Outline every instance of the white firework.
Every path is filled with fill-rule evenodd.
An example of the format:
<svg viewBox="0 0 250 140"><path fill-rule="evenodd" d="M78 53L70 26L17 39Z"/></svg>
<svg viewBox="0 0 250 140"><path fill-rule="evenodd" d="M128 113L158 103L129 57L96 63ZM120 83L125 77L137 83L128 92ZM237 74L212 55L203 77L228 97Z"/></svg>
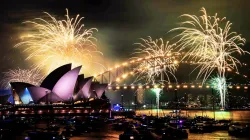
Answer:
<svg viewBox="0 0 250 140"><path fill-rule="evenodd" d="M246 40L235 32L230 31L232 23L231 23L224 18L220 18L216 15L212 16L207 15L205 8L202 8L201 11L203 14L202 16L198 17L194 15L185 14L181 16L190 19L181 23L181 27L176 28L170 31L182 31L175 37L179 38L178 42L178 47L180 47L180 50L184 50L187 51L182 59L188 59L194 61L198 64L195 70L197 69L199 70L197 78L203 77L203 83L208 79L212 72L216 72L216 73L220 79L225 79L225 76L227 69L233 69L238 72L237 64L242 64L239 60L232 55L236 54L240 54L249 53L240 48L240 46L243 46ZM220 94L221 94L222 106L224 109L225 105L225 100L226 90L221 90Z"/></svg>
<svg viewBox="0 0 250 140"><path fill-rule="evenodd" d="M23 69L17 68L19 69L10 69L9 71L5 72L3 72L3 80L1 81L2 85L4 88L8 88L10 87L10 83L13 82L23 82L31 84L36 86L40 85L40 83L42 80L42 75L41 75L39 70L37 69Z"/></svg>
<svg viewBox="0 0 250 140"><path fill-rule="evenodd" d="M134 54L139 55L140 58L145 56L145 61L140 62L140 64L134 69L135 75L137 75L136 81L139 81L145 79L147 83L153 83L153 84L157 83L170 82L171 78L169 77L171 77L176 81L175 73L177 69L178 65L178 61L175 60L177 54L179 54L180 53L175 53L173 52L175 45L176 44L170 45L169 42L164 42L162 38L154 40L153 41L151 37L148 37L148 39L141 39L143 43L135 43L140 47L136 49ZM164 75L166 77L166 81L164 77Z"/></svg>

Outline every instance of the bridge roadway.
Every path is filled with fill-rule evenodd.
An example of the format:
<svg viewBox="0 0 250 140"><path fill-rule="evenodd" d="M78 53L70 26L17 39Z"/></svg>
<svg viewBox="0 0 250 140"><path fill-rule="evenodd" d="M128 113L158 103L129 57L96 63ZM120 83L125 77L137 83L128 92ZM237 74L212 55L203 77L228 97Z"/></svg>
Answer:
<svg viewBox="0 0 250 140"><path fill-rule="evenodd" d="M106 107L106 108L101 107L97 108L93 108L90 106L85 106L81 104L31 104L27 105L21 104L19 105L9 105L1 106L0 109L0 116L4 116L23 117L28 116L26 117L47 116L79 116L96 115L109 116L110 114L110 109ZM185 116L193 117L198 116L207 116L211 118L214 118L218 120L225 119L229 120L230 119L236 121L249 121L250 123L250 110L233 109L229 110L222 111L218 110L214 111L210 109L192 109L184 110L186 109L181 109L181 113L178 115ZM150 110L152 109L143 109L139 110L140 109L136 110L136 115L151 115L156 116L157 114L162 117L166 115L170 115L171 113L174 115L176 114L171 112L176 109L160 109L158 112L157 109ZM128 111L122 112L112 111L112 116L121 116L134 115L135 113L134 111L126 112Z"/></svg>
<svg viewBox="0 0 250 140"><path fill-rule="evenodd" d="M123 90L130 89L134 90L139 89L146 89L159 88L176 89L215 89L218 87L214 86L210 86L209 84L205 84L203 85L200 83L193 84L191 83L182 83L178 84L174 83L173 84L157 85L140 85L129 85L123 84L125 85L120 84L112 85L113 84L109 85L108 86L107 90ZM229 85L228 88L231 89L242 90L247 91L249 89L250 85L248 84L236 84L234 85Z"/></svg>
<svg viewBox="0 0 250 140"><path fill-rule="evenodd" d="M78 104L21 104L17 105L4 105L0 107L0 116L26 116L30 117L34 116L77 116L96 115L100 115L109 116L110 112L109 106L101 107L101 106L97 108L95 106L94 108L88 105ZM132 112L114 112L111 114L116 115L120 115L122 116L127 115L134 114L134 112L130 111Z"/></svg>

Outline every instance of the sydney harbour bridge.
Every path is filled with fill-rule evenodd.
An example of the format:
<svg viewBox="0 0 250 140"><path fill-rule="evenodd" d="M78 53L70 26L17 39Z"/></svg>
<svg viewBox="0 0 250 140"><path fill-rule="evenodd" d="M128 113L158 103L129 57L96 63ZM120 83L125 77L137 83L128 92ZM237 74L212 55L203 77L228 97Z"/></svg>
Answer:
<svg viewBox="0 0 250 140"><path fill-rule="evenodd" d="M209 89L213 92L217 87L206 82L205 83L199 82L187 82L177 83L178 79L175 79L174 74L169 76L165 71L165 68L173 65L177 66L185 64L191 66L195 66L200 63L189 61L182 60L182 53L172 53L165 56L149 56L141 58L132 59L126 62L120 64L108 69L108 70L93 76L93 82L103 84L107 84L105 91L113 90L117 91L122 90L132 90L136 91L140 89L166 89L171 90L177 93L178 90L195 89ZM1 114L7 114L14 111L16 115L40 115L45 114L47 115L52 113L52 115L71 115L103 113L109 113L109 107L103 107L105 108L95 107L99 109L93 109L87 105L84 107L80 105L70 104L47 104L43 105L39 104L20 104L13 106L1 106ZM228 85L228 89L240 90L247 91L249 87L249 83L230 83ZM231 69L227 69L227 72L241 77L247 81L248 79L247 75L243 75ZM157 107L159 110L159 96L156 95L156 101ZM97 101L97 102L91 104L98 104L101 102ZM248 64L243 63L243 67ZM165 63L159 63L159 61L163 62ZM187 72L184 74L188 74ZM154 77L150 78L147 77Z"/></svg>
<svg viewBox="0 0 250 140"><path fill-rule="evenodd" d="M186 64L190 67L194 67L200 64L194 61L189 61L181 60L183 53L172 53L167 56L164 56L148 57L132 59L126 62L124 62L119 65L115 65L114 67L107 70L101 73L94 75L94 80L98 81L102 83L108 83L108 90L131 89L143 89L158 88L181 89L179 88L185 89L192 88L190 89L196 88L201 89L205 88L206 89L217 88L216 85L212 86L209 82L202 83L200 79L193 82L189 80L187 82L183 82L179 83L177 79L173 79L173 77L171 82L167 77L163 67L167 65L182 65ZM231 82L228 86L229 89L238 89L238 90L242 89L247 90L249 87L249 83L246 81L250 80L246 74L242 74L238 72L228 68L227 72L231 75L241 78L244 82L240 83L236 82L236 83ZM147 64L151 61L157 61L157 59L168 59L168 61L164 60L164 63L158 64L160 63L155 63L155 65L151 65L143 67L140 66L140 64L145 63ZM157 81L158 77L158 82L147 81L147 76L154 76ZM150 71L154 71L151 73L158 73L154 75L149 75ZM243 67L247 66L246 62L241 64ZM187 71L183 74L187 75L190 73ZM135 79L141 78L139 76L145 77L140 79L140 81Z"/></svg>

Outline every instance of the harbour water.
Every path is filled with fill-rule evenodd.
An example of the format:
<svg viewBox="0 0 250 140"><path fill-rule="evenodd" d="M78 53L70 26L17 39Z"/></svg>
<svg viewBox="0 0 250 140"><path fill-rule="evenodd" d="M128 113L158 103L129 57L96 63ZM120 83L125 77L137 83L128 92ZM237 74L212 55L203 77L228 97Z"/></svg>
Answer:
<svg viewBox="0 0 250 140"><path fill-rule="evenodd" d="M123 131L117 131L113 130L111 125L106 125L105 127L98 132L90 132L84 133L78 136L75 136L69 137L69 140L119 140L119 135L123 133ZM248 140L245 138L238 138L229 135L227 130L221 130L219 131L215 131L211 133L189 133L189 131L187 131L188 133L188 139L186 140ZM16 140L25 140L25 137L28 137L27 132L31 130L27 130L20 136L16 137ZM46 126L46 124L44 123L40 123L35 126L38 128L45 128Z"/></svg>
<svg viewBox="0 0 250 140"><path fill-rule="evenodd" d="M218 131L211 133L207 133L199 134L189 133L188 140L246 140L248 139L241 138L237 138L230 136L229 136L227 131ZM75 137L70 138L70 140L117 140L119 139L119 135L123 132L115 131L110 131L107 133L94 133L86 134L81 136Z"/></svg>
<svg viewBox="0 0 250 140"><path fill-rule="evenodd" d="M250 122L250 110L233 110L229 111L215 110L217 111L209 110L204 110L198 109L200 110L182 110L178 113L177 114L179 116L188 116L192 118L196 116L205 116L210 118L214 118L217 120L225 120L242 121L246 121ZM168 115L177 115L175 114L177 113L173 113L173 108L172 110L168 109L159 109L157 112L157 109L149 110L151 109L147 109L143 110L137 110L136 113L138 115L146 115L151 116L149 115L157 116L162 117Z"/></svg>

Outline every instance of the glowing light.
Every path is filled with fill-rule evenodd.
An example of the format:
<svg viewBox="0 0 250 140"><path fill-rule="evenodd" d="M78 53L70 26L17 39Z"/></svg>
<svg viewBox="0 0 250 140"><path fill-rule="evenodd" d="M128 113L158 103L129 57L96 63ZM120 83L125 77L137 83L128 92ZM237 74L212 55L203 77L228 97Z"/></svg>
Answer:
<svg viewBox="0 0 250 140"><path fill-rule="evenodd" d="M119 82L120 80L120 78L116 78L116 81Z"/></svg>
<svg viewBox="0 0 250 140"><path fill-rule="evenodd" d="M161 85L161 88L164 88L164 85Z"/></svg>
<svg viewBox="0 0 250 140"><path fill-rule="evenodd" d="M178 88L180 88L180 85L175 86Z"/></svg>
<svg viewBox="0 0 250 140"><path fill-rule="evenodd" d="M19 69L10 69L9 71L5 72L3 72L3 78L1 82L2 86L5 88L9 88L11 82L23 82L31 84L36 86L40 85L41 80L42 82L42 78L43 78L38 69L23 69L17 68Z"/></svg>
<svg viewBox="0 0 250 140"><path fill-rule="evenodd" d="M195 88L195 86L193 85L191 85L191 88Z"/></svg>
<svg viewBox="0 0 250 140"><path fill-rule="evenodd" d="M240 89L240 86L236 86L236 89Z"/></svg>
<svg viewBox="0 0 250 140"><path fill-rule="evenodd" d="M171 88L174 86L170 85L167 87Z"/></svg>
<svg viewBox="0 0 250 140"><path fill-rule="evenodd" d="M229 86L230 89L234 88L232 87L234 86Z"/></svg>
<svg viewBox="0 0 250 140"><path fill-rule="evenodd" d="M197 86L200 88L202 88L202 85Z"/></svg>
<svg viewBox="0 0 250 140"><path fill-rule="evenodd" d="M121 65L126 66L129 64L126 62L125 62Z"/></svg>
<svg viewBox="0 0 250 140"><path fill-rule="evenodd" d="M110 87L109 85L108 89L112 89L111 85Z"/></svg>
<svg viewBox="0 0 250 140"><path fill-rule="evenodd" d="M246 86L244 86L244 89L248 89L248 87Z"/></svg>
<svg viewBox="0 0 250 140"><path fill-rule="evenodd" d="M141 85L137 88L141 89L143 87Z"/></svg>
<svg viewBox="0 0 250 140"><path fill-rule="evenodd" d="M151 87L147 85L146 87L147 89Z"/></svg>
<svg viewBox="0 0 250 140"><path fill-rule="evenodd" d="M101 72L101 73L98 74L100 75L105 74L105 72Z"/></svg>
<svg viewBox="0 0 250 140"><path fill-rule="evenodd" d="M211 87L207 85L206 88L210 88Z"/></svg>
<svg viewBox="0 0 250 140"><path fill-rule="evenodd" d="M187 88L189 86L185 85L184 84L183 88Z"/></svg>
<svg viewBox="0 0 250 140"><path fill-rule="evenodd" d="M122 77L122 78L126 78L127 76L127 74L123 74Z"/></svg>
<svg viewBox="0 0 250 140"><path fill-rule="evenodd" d="M131 89L134 89L136 87L132 86L131 85Z"/></svg>
<svg viewBox="0 0 250 140"><path fill-rule="evenodd" d="M20 48L24 50L25 54L29 54L26 59L29 60L31 59L35 61L35 67L40 69L44 68L48 68L47 73L53 70L59 66L69 63L72 63L73 67L84 65L83 69L88 69L94 64L98 64L98 66L103 66L96 61L98 56L103 54L99 51L98 51L95 43L97 39L93 35L93 33L98 30L95 28L86 29L83 24L80 23L83 18L78 15L74 18L70 18L66 8L66 20L58 20L47 12L44 13L49 17L49 20L44 19L40 18L36 18L32 21L26 21L25 23L29 24L32 31L27 35L21 37L22 41L14 46L16 48Z"/></svg>
<svg viewBox="0 0 250 140"><path fill-rule="evenodd" d="M158 88L158 85L154 85L154 88Z"/></svg>
<svg viewBox="0 0 250 140"><path fill-rule="evenodd" d="M120 89L120 87L118 86L116 86L116 89Z"/></svg>
<svg viewBox="0 0 250 140"><path fill-rule="evenodd" d="M161 84L164 82L170 82L170 76L177 80L174 74L177 69L178 65L178 63L174 64L172 62L174 61L172 57L165 57L168 56L174 50L175 46L175 44L171 45L167 42L165 43L162 38L154 40L153 41L151 37L148 37L148 39L141 39L143 43L136 43L139 47L136 49L134 54L140 55L141 56L145 55L152 58L153 59L149 59L142 61L140 61L139 65L135 68L136 75L137 77L135 81L136 82L141 80L145 80L147 83L151 83L153 84L157 83ZM166 81L165 78L164 80L162 75L166 76ZM141 58L136 59L141 60ZM160 80L159 79L158 81L159 77L161 77ZM135 59L137 58L136 56Z"/></svg>
<svg viewBox="0 0 250 140"><path fill-rule="evenodd" d="M177 36L179 39L177 43L181 50L187 50L182 59L186 59L197 62L197 65L195 69L199 70L197 78L203 77L202 85L208 79L213 71L216 71L219 79L224 80L225 78L225 74L228 69L233 69L237 71L237 64L242 64L238 59L234 57L234 54L239 54L250 53L239 48L245 44L245 39L243 38L235 32L230 31L232 23L224 20L227 18L219 18L216 13L214 16L209 16L204 8L202 8L201 11L203 15L198 17L198 16L186 14L182 15L184 17L191 20L189 20L182 22L181 27L176 28L170 31L177 31L175 30L181 31ZM225 108L225 98L227 90L225 89L221 89L219 94L221 95L221 104L222 108ZM226 88L225 85L221 87Z"/></svg>
<svg viewBox="0 0 250 140"><path fill-rule="evenodd" d="M120 66L121 65L116 65L115 68L119 68Z"/></svg>
<svg viewBox="0 0 250 140"><path fill-rule="evenodd" d="M124 86L124 89L127 89L127 86Z"/></svg>
<svg viewBox="0 0 250 140"><path fill-rule="evenodd" d="M175 64L178 64L178 61L176 60L175 59L173 63Z"/></svg>

